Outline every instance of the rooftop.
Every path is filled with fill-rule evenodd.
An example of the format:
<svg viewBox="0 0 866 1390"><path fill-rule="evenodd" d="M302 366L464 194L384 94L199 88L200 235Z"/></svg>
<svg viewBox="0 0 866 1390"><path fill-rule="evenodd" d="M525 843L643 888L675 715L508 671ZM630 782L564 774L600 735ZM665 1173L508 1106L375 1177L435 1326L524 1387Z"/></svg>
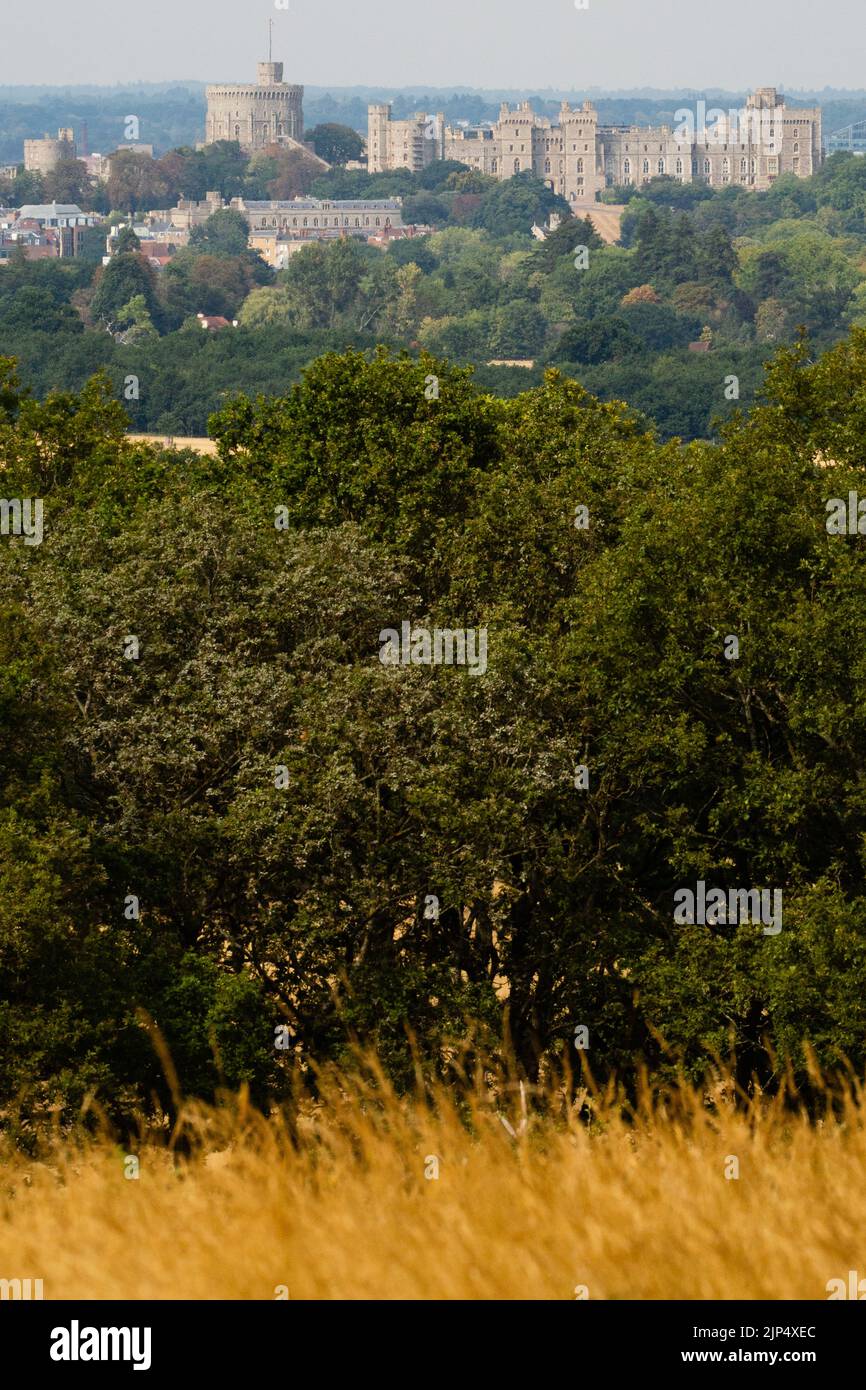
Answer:
<svg viewBox="0 0 866 1390"><path fill-rule="evenodd" d="M74 216L85 216L84 212L78 205L55 204L27 205L20 208L19 220L27 219L42 220L59 217Z"/></svg>

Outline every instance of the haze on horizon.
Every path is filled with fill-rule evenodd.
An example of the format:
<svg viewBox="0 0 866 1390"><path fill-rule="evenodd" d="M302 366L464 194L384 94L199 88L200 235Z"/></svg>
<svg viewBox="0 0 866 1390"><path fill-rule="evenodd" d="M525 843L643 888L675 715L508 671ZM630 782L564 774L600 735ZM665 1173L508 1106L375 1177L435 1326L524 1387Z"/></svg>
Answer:
<svg viewBox="0 0 866 1390"><path fill-rule="evenodd" d="M441 0L428 4L394 0L204 0L153 0L143 9L111 0L44 0L41 5L11 7L1 20L0 85L109 85L139 82L252 80L257 61L267 56L268 19L274 19L274 58L284 61L286 80L313 86L439 87L617 89L638 87L741 90L774 83L781 90L864 87L866 24L861 0L785 0L727 0L721 7L682 0L588 0L588 9L578 11L575 0Z"/></svg>

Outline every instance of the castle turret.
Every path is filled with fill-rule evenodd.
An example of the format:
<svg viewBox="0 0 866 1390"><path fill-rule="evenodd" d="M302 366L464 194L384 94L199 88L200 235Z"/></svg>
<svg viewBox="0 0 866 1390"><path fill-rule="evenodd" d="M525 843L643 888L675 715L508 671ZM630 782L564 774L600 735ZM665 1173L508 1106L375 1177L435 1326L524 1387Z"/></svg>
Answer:
<svg viewBox="0 0 866 1390"><path fill-rule="evenodd" d="M225 84L209 86L207 92L206 144L211 144L221 140L238 141L243 149L253 151L275 144L304 143L303 86L286 84L283 80L284 66L281 62L266 61L258 64L257 84Z"/></svg>
<svg viewBox="0 0 866 1390"><path fill-rule="evenodd" d="M283 84L284 63L280 62L267 61L258 63L258 86L271 86Z"/></svg>

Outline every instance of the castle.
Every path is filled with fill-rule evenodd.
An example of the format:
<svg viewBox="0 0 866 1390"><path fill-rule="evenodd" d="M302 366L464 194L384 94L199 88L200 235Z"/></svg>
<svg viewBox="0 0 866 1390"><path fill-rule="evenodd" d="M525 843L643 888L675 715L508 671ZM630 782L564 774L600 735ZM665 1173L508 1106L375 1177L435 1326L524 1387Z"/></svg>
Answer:
<svg viewBox="0 0 866 1390"><path fill-rule="evenodd" d="M404 167L416 172L437 159L456 160L482 173L504 180L525 171L534 174L570 203L591 203L605 187L639 185L663 174L682 182L700 182L718 187L733 185L765 191L783 172L806 178L817 170L822 160L821 108L790 108L774 87L759 88L739 111L706 112L701 101L696 112L678 111L675 127L601 126L593 103L586 102L578 109L563 101L557 121L537 115L526 101L512 109L503 103L497 123L475 130L447 127L441 114L419 113L408 121L393 121L390 105L376 104L368 108L368 167L372 173Z"/></svg>
<svg viewBox="0 0 866 1390"><path fill-rule="evenodd" d="M206 144L211 144L219 140L237 141L246 152L259 151L271 145L304 144L303 86L283 83L283 66L281 62L267 61L258 64L258 80L256 84L232 84L207 86Z"/></svg>

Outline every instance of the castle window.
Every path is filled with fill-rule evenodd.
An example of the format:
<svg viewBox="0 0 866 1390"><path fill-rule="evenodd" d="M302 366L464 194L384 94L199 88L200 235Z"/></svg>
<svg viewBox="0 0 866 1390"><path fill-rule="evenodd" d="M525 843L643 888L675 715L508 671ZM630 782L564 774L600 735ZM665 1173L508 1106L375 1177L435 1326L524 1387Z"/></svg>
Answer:
<svg viewBox="0 0 866 1390"><path fill-rule="evenodd" d="M664 158L659 158L657 166L657 171L659 175L664 175L665 171L665 162Z"/></svg>
<svg viewBox="0 0 866 1390"><path fill-rule="evenodd" d="M623 171L624 175L629 175L631 171L630 159L626 158L623 163Z"/></svg>
<svg viewBox="0 0 866 1390"><path fill-rule="evenodd" d="M678 158L676 162L676 174L682 177L683 171L683 162L681 158Z"/></svg>
<svg viewBox="0 0 866 1390"><path fill-rule="evenodd" d="M747 160L743 157L740 162L740 170L741 176L745 176L747 173Z"/></svg>
<svg viewBox="0 0 866 1390"><path fill-rule="evenodd" d="M520 170L520 159L516 158L514 161L514 172L519 174Z"/></svg>
<svg viewBox="0 0 866 1390"><path fill-rule="evenodd" d="M648 175L650 171L649 161L645 159L643 162L642 169L644 175Z"/></svg>
<svg viewBox="0 0 866 1390"><path fill-rule="evenodd" d="M577 173L580 174L584 172L584 162L582 157L577 160Z"/></svg>
<svg viewBox="0 0 866 1390"><path fill-rule="evenodd" d="M709 159L705 159L703 167L705 176L711 174L711 164Z"/></svg>
<svg viewBox="0 0 866 1390"><path fill-rule="evenodd" d="M799 143L795 143L793 147L793 154L799 154L800 150L800 146Z"/></svg>
<svg viewBox="0 0 866 1390"><path fill-rule="evenodd" d="M551 162L549 158L545 160L544 172L549 174L551 171Z"/></svg>

